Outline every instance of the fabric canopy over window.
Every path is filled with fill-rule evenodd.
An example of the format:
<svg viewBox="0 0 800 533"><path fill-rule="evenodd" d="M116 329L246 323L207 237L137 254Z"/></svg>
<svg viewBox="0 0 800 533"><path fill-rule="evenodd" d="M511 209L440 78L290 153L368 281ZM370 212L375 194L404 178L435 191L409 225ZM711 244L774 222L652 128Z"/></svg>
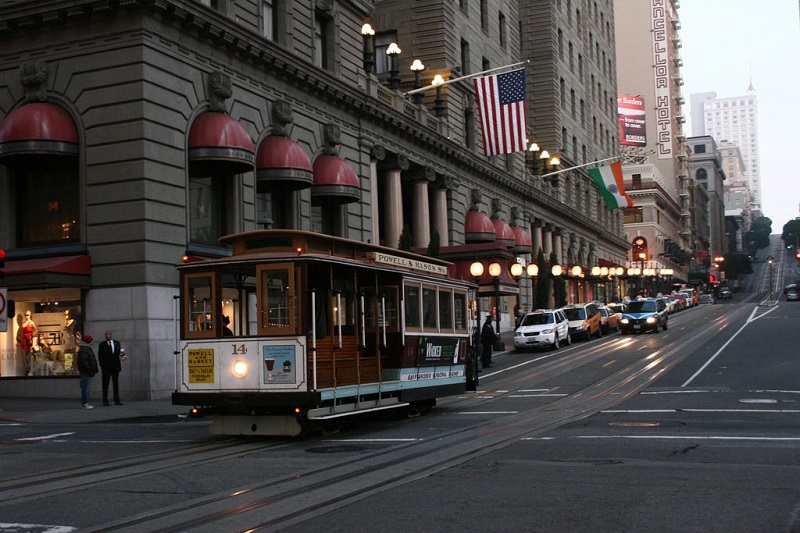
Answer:
<svg viewBox="0 0 800 533"><path fill-rule="evenodd" d="M490 218L482 212L475 210L471 210L467 212L465 223L465 242L469 243L486 242L491 242L497 240L495 228Z"/></svg>
<svg viewBox="0 0 800 533"><path fill-rule="evenodd" d="M78 155L79 140L77 127L69 114L62 108L54 104L42 102L36 102L23 105L10 113L0 126L0 157L13 155L36 154L68 155L73 156Z"/></svg>
<svg viewBox="0 0 800 533"><path fill-rule="evenodd" d="M311 187L314 182L314 171L309 157L299 144L285 136L273 135L267 137L260 143L256 158L257 191L261 193L266 192L274 188L296 190Z"/></svg>
<svg viewBox="0 0 800 533"><path fill-rule="evenodd" d="M492 219L493 226L495 230L496 239L504 243L509 246L513 246L515 243L515 236L510 226L506 222L505 220L499 219Z"/></svg>
<svg viewBox="0 0 800 533"><path fill-rule="evenodd" d="M348 163L334 155L323 154L316 158L313 165L314 180L311 194L312 204L319 205L328 202L334 202L343 204L359 201L361 190L359 178Z"/></svg>
<svg viewBox="0 0 800 533"><path fill-rule="evenodd" d="M205 112L198 116L192 125L189 137L189 149L190 171L193 176L203 175L209 172L221 172L233 174L243 173L253 170L255 161L255 147L252 139L240 123L226 114L218 112Z"/></svg>
<svg viewBox="0 0 800 533"><path fill-rule="evenodd" d="M513 226L511 228L515 238L514 243L514 251L517 253L532 253L532 240L529 234L521 226Z"/></svg>
<svg viewBox="0 0 800 533"><path fill-rule="evenodd" d="M8 287L19 289L33 287L40 288L48 286L75 287L89 287L91 276L91 258L87 255L71 255L65 256L47 257L24 259L7 260L4 270Z"/></svg>

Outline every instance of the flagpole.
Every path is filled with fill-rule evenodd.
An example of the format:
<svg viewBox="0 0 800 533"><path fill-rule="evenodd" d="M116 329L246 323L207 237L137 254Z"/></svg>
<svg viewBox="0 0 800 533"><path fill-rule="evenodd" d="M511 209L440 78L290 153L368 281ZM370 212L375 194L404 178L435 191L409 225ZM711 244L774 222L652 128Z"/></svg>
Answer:
<svg viewBox="0 0 800 533"><path fill-rule="evenodd" d="M403 93L404 97L438 87L452 83L465 80L500 70L528 64L530 60L494 68L448 80L436 85L429 85Z"/></svg>
<svg viewBox="0 0 800 533"><path fill-rule="evenodd" d="M615 156L575 166L541 175L542 178L547 177L555 175L572 170L596 164L608 161L614 160L618 160L622 158L622 156Z"/></svg>

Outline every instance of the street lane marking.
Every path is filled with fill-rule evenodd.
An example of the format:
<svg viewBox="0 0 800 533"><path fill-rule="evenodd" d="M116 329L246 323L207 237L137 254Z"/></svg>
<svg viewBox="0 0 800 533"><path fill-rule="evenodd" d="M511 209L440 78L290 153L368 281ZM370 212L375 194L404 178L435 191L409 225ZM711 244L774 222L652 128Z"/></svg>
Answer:
<svg viewBox="0 0 800 533"><path fill-rule="evenodd" d="M68 436L75 434L75 432L69 432L67 433L61 433L49 435L34 437L23 438L15 439L17 441L37 441L55 439L59 437Z"/></svg>
<svg viewBox="0 0 800 533"><path fill-rule="evenodd" d="M549 394L545 393L543 394L509 394L508 397L511 398L561 398L565 396L569 396L569 394Z"/></svg>
<svg viewBox="0 0 800 533"><path fill-rule="evenodd" d="M355 438L350 438L348 439L323 439L323 441L334 442L375 442L379 443L386 442L414 442L424 440L420 438Z"/></svg>
<svg viewBox="0 0 800 533"><path fill-rule="evenodd" d="M570 438L585 439L636 439L643 440L647 439L654 440L720 440L747 441L787 441L789 442L800 441L800 437L748 437L726 436L703 436L689 435L689 436L675 435L611 435L607 436L599 435L594 436L589 435L585 436L576 436Z"/></svg>
<svg viewBox="0 0 800 533"><path fill-rule="evenodd" d="M458 412L455 414L464 415L481 415L504 414L516 414L520 411L471 411L467 412Z"/></svg>
<svg viewBox="0 0 800 533"><path fill-rule="evenodd" d="M681 385L681 387L685 387L704 371L723 350L752 322L767 315L778 308L775 307L754 318L754 317L759 308L754 308L747 320L717 351L717 352L708 359L686 382Z"/></svg>
<svg viewBox="0 0 800 533"><path fill-rule="evenodd" d="M770 409L714 409L692 408L682 408L680 409L662 409L640 410L604 410L600 412L605 413L615 414L624 413L635 414L658 413L696 412L731 413L786 413L791 414L796 413L800 413L800 409L788 409L784 410Z"/></svg>
<svg viewBox="0 0 800 533"><path fill-rule="evenodd" d="M49 525L39 524L9 523L4 523L0 522L0 531L35 531L38 533L67 533L78 530L77 528L68 526Z"/></svg>

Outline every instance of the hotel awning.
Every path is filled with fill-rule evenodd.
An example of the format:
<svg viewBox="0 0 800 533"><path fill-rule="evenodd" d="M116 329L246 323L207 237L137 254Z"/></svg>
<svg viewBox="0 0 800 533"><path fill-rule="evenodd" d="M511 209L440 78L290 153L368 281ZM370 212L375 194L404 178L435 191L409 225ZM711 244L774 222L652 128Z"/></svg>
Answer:
<svg viewBox="0 0 800 533"><path fill-rule="evenodd" d="M284 136L272 135L263 139L259 146L256 158L256 166L257 188L258 192L266 192L273 189L296 190L305 189L312 186L314 182L314 171L309 157L298 143Z"/></svg>
<svg viewBox="0 0 800 533"><path fill-rule="evenodd" d="M216 172L220 171L235 174L243 173L253 170L255 162L255 146L250 136L239 122L224 113L208 111L201 114L194 120L189 134L188 153L190 164L190 173L194 176L201 176L210 172Z"/></svg>
<svg viewBox="0 0 800 533"><path fill-rule="evenodd" d="M6 265L4 269L6 285L12 289L60 287L77 287L86 288L90 287L91 275L91 258L87 255L71 255L66 256L19 259L15 260L6 258Z"/></svg>
<svg viewBox="0 0 800 533"><path fill-rule="evenodd" d="M77 156L79 144L78 130L73 120L66 110L54 104L42 102L35 102L21 106L10 113L0 126L0 157L29 154L41 154Z"/></svg>

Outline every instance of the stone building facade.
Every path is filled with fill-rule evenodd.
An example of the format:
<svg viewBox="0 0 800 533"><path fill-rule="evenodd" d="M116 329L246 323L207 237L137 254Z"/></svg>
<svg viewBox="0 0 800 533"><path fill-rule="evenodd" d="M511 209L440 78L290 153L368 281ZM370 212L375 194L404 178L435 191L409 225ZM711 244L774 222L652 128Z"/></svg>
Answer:
<svg viewBox="0 0 800 533"><path fill-rule="evenodd" d="M526 30L520 31L516 2L415 3L412 10L408 2L204 0L57 0L0 3L0 246L7 251L6 287L17 308L6 333L0 333L0 375L7 395L75 397L75 382L69 379L74 328L99 338L110 329L130 354L120 380L124 398L166 398L175 387L177 264L195 257L221 257L231 252L217 241L221 235L269 227L311 230L394 247L408 234L414 247L425 251L435 240L454 262L486 248L480 259L529 262L538 247L587 270L600 262L622 263L627 253L619 214L602 212L598 193L581 174L557 181L536 179L529 152L484 158L471 82L450 83L417 99L403 94L417 86L410 64L418 56L426 62L421 83L427 85L435 73L451 80L479 69L522 62ZM56 355L45 362L20 353L13 334L28 309ZM546 138L574 164L611 152L615 141L611 115L602 103L602 150L591 141L579 140L577 152ZM508 328L511 307L529 305L530 279L509 280L510 291L497 303ZM569 25L571 2L550 2L553 38L559 25ZM580 301L598 294L578 276L570 281L571 298ZM533 130L562 130L535 115ZM537 108L540 80L535 79L528 109ZM390 41L402 48L400 56L384 55ZM603 21L613 19L610 1L603 3ZM361 35L365 21L376 29L375 35ZM608 78L602 90L614 95L613 78ZM491 234L479 230L488 219Z"/></svg>

